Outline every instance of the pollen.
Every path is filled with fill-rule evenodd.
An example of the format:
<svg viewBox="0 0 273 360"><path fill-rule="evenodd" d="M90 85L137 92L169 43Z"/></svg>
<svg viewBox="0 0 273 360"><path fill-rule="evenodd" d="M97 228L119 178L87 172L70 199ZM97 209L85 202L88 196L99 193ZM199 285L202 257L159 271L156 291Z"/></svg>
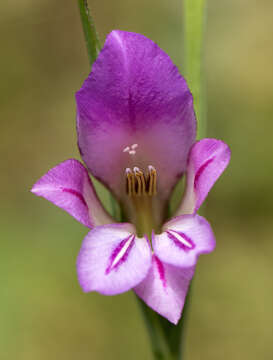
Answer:
<svg viewBox="0 0 273 360"><path fill-rule="evenodd" d="M134 167L133 170L127 167L125 171L126 179L126 190L127 194L131 197L140 196L151 196L156 195L157 179L157 173L154 167L150 165L148 169L146 176L143 171L137 167Z"/></svg>

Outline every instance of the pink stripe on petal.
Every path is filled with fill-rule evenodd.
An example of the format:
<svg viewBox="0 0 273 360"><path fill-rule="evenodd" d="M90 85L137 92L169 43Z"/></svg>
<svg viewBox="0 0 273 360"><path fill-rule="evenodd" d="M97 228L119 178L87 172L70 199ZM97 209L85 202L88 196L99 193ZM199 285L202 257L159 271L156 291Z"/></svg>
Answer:
<svg viewBox="0 0 273 360"><path fill-rule="evenodd" d="M76 196L83 204L84 206L88 207L88 206L82 194L79 192L73 189L66 188L62 188L62 191L65 192L69 193Z"/></svg>
<svg viewBox="0 0 273 360"><path fill-rule="evenodd" d="M195 245L191 238L184 233L183 232L179 232L172 230L167 230L166 233L167 233L169 238L173 241L175 245L186 252L190 252L189 251L194 249L195 247Z"/></svg>
<svg viewBox="0 0 273 360"><path fill-rule="evenodd" d="M165 272L163 264L156 256L153 256L153 261L155 262L156 266L159 276L160 280L161 280L164 287L166 287L166 283Z"/></svg>
<svg viewBox="0 0 273 360"><path fill-rule="evenodd" d="M197 188L199 179L201 175L207 167L214 159L214 157L210 159L209 159L204 163L200 166L195 175L194 182L194 186L195 190Z"/></svg>
<svg viewBox="0 0 273 360"><path fill-rule="evenodd" d="M180 319L186 296L188 289L188 287L194 273L194 268L183 269L164 263L154 255L153 256L152 265L148 274L140 284L133 289L136 293L147 305L174 324L177 324L178 320Z"/></svg>
<svg viewBox="0 0 273 360"><path fill-rule="evenodd" d="M126 238L127 239L122 240L119 244L114 250L111 255L109 264L105 272L107 274L109 274L112 270L117 269L120 265L126 261L131 250L134 244L135 236L131 235Z"/></svg>

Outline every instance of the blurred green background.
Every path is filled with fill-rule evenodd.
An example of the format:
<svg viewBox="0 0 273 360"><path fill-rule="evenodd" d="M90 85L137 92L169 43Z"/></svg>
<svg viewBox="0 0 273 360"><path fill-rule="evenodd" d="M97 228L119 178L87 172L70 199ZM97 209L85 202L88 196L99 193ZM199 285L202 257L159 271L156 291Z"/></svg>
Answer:
<svg viewBox="0 0 273 360"><path fill-rule="evenodd" d="M48 202L31 194L29 190L34 182L50 168L68 158L79 157L76 144L74 92L79 89L88 72L89 66L76 1L55 0L3 0L0 5L1 73L0 91L1 127L1 241L0 264L1 289L0 302L0 358L12 360L109 359L152 359L147 336L134 295L129 293L114 297L106 297L96 294L83 294L76 280L75 260L83 238L88 231L68 215ZM186 360L247 359L273 359L273 353L273 281L272 253L273 153L273 71L272 20L273 2L266 0L209 0L208 5L205 64L208 101L208 136L221 138L232 147L232 160L228 169L214 188L207 201L206 215L213 226L217 239L217 249L212 255L201 257L196 273L186 341ZM89 2L93 9L98 31L102 40L114 28L143 33L158 43L172 58L183 74L182 29L182 3L177 0L122 0L94 0Z"/></svg>

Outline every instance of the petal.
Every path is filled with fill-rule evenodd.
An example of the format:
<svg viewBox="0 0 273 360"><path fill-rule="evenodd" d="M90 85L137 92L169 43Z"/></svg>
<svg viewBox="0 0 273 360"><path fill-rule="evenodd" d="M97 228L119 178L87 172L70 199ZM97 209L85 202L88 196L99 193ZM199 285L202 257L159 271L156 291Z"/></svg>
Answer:
<svg viewBox="0 0 273 360"><path fill-rule="evenodd" d="M174 218L163 226L164 232L159 235L153 235L153 248L155 253L160 260L166 263L183 268L195 266L199 255L213 251L215 247L215 237L209 224L203 217L196 215L185 215Z"/></svg>
<svg viewBox="0 0 273 360"><path fill-rule="evenodd" d="M79 282L84 292L95 291L105 295L115 295L127 291L142 281L147 274L151 264L151 250L147 238L138 238L134 235L135 231L134 226L124 223L122 224L115 224L100 226L89 232L83 242L77 261L77 269Z"/></svg>
<svg viewBox="0 0 273 360"><path fill-rule="evenodd" d="M152 265L147 276L134 290L139 297L150 307L171 322L177 324L181 316L182 311L190 282L194 273L194 268L188 269L177 268L171 265L166 264L162 262L153 254Z"/></svg>
<svg viewBox="0 0 273 360"><path fill-rule="evenodd" d="M86 169L80 162L74 159L70 159L65 161L53 168L35 183L31 191L38 196L41 196L50 201L59 207L66 211L84 225L90 228L94 226L113 222L113 220L104 209L96 194Z"/></svg>
<svg viewBox="0 0 273 360"><path fill-rule="evenodd" d="M118 198L122 197L125 190L125 179L124 172L126 168L138 167L144 171L150 164L156 168L158 175L158 187L162 196L166 197L174 184L185 170L188 153L195 139L196 127L192 96L185 81L167 54L162 51L155 43L142 35L120 31L114 31L107 37L104 47L97 60L92 67L91 73L76 96L78 114L77 119L78 141L82 157L92 174L115 192Z"/></svg>
<svg viewBox="0 0 273 360"><path fill-rule="evenodd" d="M230 149L225 143L219 140L206 138L199 141L194 144L190 152L187 168L187 177L186 190L180 207L176 215L185 214L189 214L197 212L199 208L202 204L211 188L227 166L230 160Z"/></svg>

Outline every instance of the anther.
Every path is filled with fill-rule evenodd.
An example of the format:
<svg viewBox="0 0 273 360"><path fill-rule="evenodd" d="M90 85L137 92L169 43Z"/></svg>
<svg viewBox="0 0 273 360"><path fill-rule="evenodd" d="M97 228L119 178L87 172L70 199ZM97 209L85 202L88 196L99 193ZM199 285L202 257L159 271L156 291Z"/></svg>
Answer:
<svg viewBox="0 0 273 360"><path fill-rule="evenodd" d="M148 166L148 174L145 178L143 171L136 167L133 168L133 172L130 168L126 168L125 172L126 176L126 190L128 195L131 196L140 196L147 195L151 196L156 195L157 178L157 174L155 168L152 166Z"/></svg>

